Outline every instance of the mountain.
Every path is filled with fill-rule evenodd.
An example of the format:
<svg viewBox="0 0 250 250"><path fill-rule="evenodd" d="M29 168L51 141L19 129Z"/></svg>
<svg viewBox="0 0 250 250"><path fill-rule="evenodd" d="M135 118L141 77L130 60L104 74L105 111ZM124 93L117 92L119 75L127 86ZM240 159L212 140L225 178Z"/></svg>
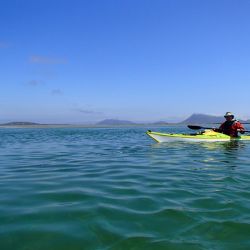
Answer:
<svg viewBox="0 0 250 250"><path fill-rule="evenodd" d="M137 123L130 122L132 121L122 120L110 119L106 119L104 120L99 122L95 125L133 125Z"/></svg>
<svg viewBox="0 0 250 250"><path fill-rule="evenodd" d="M185 120L180 123L185 124L199 124L216 123L220 123L224 121L225 120L224 117L208 115L204 114L193 114Z"/></svg>
<svg viewBox="0 0 250 250"><path fill-rule="evenodd" d="M27 126L32 125L39 125L39 123L27 122L10 122L8 123L2 124L0 125L7 126L26 126L29 125Z"/></svg>
<svg viewBox="0 0 250 250"><path fill-rule="evenodd" d="M164 121L160 121L151 123L153 125L167 125L171 123Z"/></svg>

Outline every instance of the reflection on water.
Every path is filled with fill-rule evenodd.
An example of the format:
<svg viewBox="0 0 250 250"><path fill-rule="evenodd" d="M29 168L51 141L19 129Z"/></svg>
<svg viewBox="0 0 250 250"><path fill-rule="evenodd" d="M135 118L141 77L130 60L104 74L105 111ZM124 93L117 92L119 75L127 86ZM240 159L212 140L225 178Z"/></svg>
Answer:
<svg viewBox="0 0 250 250"><path fill-rule="evenodd" d="M209 150L216 150L225 149L227 151L232 151L236 150L240 148L244 148L246 146L245 142L233 140L232 141L220 142L201 142L200 145L205 148Z"/></svg>
<svg viewBox="0 0 250 250"><path fill-rule="evenodd" d="M217 150L224 149L229 151L234 150L236 150L240 148L243 148L249 143L247 142L232 140L233 141L217 142L209 142L203 141L205 142L196 141L198 142L190 141L191 142L185 141L175 141L171 142L161 143L152 142L151 144L152 148L176 148L180 149L194 147L192 148L200 147L209 150Z"/></svg>
<svg viewBox="0 0 250 250"><path fill-rule="evenodd" d="M193 167L195 162L204 163L206 164L198 167L206 169L209 168L216 168L222 164L227 167L234 168L240 165L241 160L240 158L242 153L249 149L250 144L248 142L240 141L236 141L216 142L183 142L179 141L166 143L155 143L151 144L152 149L157 150L168 158L168 163L171 162L174 164L174 162L179 161L181 157L186 159L186 166L188 161L190 164ZM155 151L153 151L153 158L155 158Z"/></svg>

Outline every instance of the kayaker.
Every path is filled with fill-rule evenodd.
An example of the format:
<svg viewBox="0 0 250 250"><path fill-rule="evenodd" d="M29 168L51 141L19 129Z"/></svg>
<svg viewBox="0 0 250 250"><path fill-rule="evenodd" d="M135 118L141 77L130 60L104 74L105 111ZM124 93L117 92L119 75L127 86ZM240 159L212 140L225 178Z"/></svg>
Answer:
<svg viewBox="0 0 250 250"><path fill-rule="evenodd" d="M234 119L234 115L230 112L226 112L225 116L224 116L226 120L224 123L223 122L219 128L220 129L215 129L216 132L220 132L221 133L226 134L232 137L238 137L238 132L241 132L239 133L244 134L245 130L244 126L238 121L239 120Z"/></svg>

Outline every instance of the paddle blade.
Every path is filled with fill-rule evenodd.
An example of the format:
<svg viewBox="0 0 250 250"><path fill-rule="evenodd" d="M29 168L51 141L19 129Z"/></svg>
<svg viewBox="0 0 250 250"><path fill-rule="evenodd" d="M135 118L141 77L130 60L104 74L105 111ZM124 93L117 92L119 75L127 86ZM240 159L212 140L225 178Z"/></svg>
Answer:
<svg viewBox="0 0 250 250"><path fill-rule="evenodd" d="M187 127L193 130L198 130L203 129L203 127L194 125L188 125Z"/></svg>

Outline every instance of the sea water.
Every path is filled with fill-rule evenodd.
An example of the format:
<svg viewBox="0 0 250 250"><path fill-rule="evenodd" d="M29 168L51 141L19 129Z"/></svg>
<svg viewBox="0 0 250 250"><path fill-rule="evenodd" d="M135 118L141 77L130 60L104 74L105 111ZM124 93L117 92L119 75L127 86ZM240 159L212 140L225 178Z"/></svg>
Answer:
<svg viewBox="0 0 250 250"><path fill-rule="evenodd" d="M63 250L94 249L186 249L250 249L250 142L186 143L176 142L165 144L156 143L145 134L147 127L128 128L76 128L12 129L0 128L0 250ZM157 131L186 132L185 127L170 127L148 128Z"/></svg>

